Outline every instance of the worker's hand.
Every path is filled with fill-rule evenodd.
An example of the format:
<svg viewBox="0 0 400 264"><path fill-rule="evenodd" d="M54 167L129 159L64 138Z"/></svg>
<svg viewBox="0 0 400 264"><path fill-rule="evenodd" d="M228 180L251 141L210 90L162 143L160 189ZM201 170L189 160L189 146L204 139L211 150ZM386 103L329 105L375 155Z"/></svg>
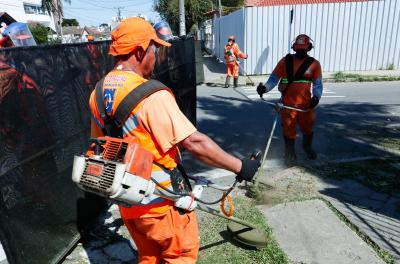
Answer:
<svg viewBox="0 0 400 264"><path fill-rule="evenodd" d="M187 195L188 196L183 196L177 200L175 202L175 207L183 209L187 211L193 211L197 206L197 201L195 201L195 198L196 197Z"/></svg>
<svg viewBox="0 0 400 264"><path fill-rule="evenodd" d="M261 98L263 94L266 93L266 89L267 90L263 83L259 83L259 85L257 87L257 92L260 96Z"/></svg>
<svg viewBox="0 0 400 264"><path fill-rule="evenodd" d="M247 53L244 58L245 59L249 58L248 57Z"/></svg>
<svg viewBox="0 0 400 264"><path fill-rule="evenodd" d="M251 181L255 175L255 174L260 166L261 165L259 160L256 159L254 160L246 158L241 160L242 162L242 166L240 171L237 175L236 179L240 182L244 181L243 180L247 181Z"/></svg>
<svg viewBox="0 0 400 264"><path fill-rule="evenodd" d="M191 195L184 196L175 201L175 206L179 208L181 208L187 211L193 211L197 206L197 201L194 199L199 198L200 198L203 190L204 189L202 185L195 185L192 190Z"/></svg>
<svg viewBox="0 0 400 264"><path fill-rule="evenodd" d="M319 98L317 96L313 96L310 103L309 108L309 109L313 109L317 106L319 102Z"/></svg>

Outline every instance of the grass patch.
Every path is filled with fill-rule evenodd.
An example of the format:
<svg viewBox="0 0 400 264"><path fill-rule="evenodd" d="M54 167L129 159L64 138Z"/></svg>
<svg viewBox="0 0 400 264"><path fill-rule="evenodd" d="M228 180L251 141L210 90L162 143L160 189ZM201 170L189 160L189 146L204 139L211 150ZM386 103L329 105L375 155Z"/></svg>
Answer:
<svg viewBox="0 0 400 264"><path fill-rule="evenodd" d="M370 245L382 260L389 264L395 264L395 261L392 255L385 250L381 249L369 236L365 234L355 225L343 214L333 206L330 202L323 198L317 198L323 201L329 208L329 209L333 211L337 217L351 229L362 239L369 245Z"/></svg>
<svg viewBox="0 0 400 264"><path fill-rule="evenodd" d="M201 243L198 262L200 264L223 264L244 263L248 264L255 263L269 263L273 264L277 263L282 264L288 263L287 257L273 237L271 228L266 224L265 219L261 212L255 208L255 201L245 198L235 198L235 216L260 226L267 235L269 240L268 244L266 248L256 250L252 249L247 249L237 246L228 233L226 227L229 221L203 212L198 212L199 217L200 239Z"/></svg>
<svg viewBox="0 0 400 264"><path fill-rule="evenodd" d="M395 65L392 63L388 65L387 70L395 70Z"/></svg>
<svg viewBox="0 0 400 264"><path fill-rule="evenodd" d="M333 80L336 82L344 82L349 81L364 82L385 81L396 81L400 80L400 76L383 76L371 75L367 75L352 73L346 73L339 71L340 72L335 72L332 76Z"/></svg>

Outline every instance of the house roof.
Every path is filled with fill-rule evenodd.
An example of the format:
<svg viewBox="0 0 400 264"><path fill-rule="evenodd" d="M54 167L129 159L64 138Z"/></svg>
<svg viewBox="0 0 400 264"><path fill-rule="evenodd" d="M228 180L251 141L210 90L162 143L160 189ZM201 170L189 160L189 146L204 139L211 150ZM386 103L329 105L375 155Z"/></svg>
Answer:
<svg viewBox="0 0 400 264"><path fill-rule="evenodd" d="M14 22L16 22L16 20L7 13L5 12L0 12L0 22L5 22L6 24L10 24Z"/></svg>
<svg viewBox="0 0 400 264"><path fill-rule="evenodd" d="M93 35L94 36L103 34L95 27L91 27L85 26L84 28L89 35Z"/></svg>
<svg viewBox="0 0 400 264"><path fill-rule="evenodd" d="M312 4L333 3L356 2L361 2L372 1L370 0L246 0L246 6L272 6L289 5L293 5Z"/></svg>
<svg viewBox="0 0 400 264"><path fill-rule="evenodd" d="M82 35L84 29L78 26L65 26L67 27L62 27L63 35Z"/></svg>

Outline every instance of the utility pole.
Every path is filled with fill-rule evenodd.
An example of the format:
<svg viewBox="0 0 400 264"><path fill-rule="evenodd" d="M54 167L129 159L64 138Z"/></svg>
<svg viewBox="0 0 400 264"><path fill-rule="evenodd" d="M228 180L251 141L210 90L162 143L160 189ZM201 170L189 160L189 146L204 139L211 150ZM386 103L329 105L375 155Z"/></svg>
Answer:
<svg viewBox="0 0 400 264"><path fill-rule="evenodd" d="M186 35L185 18L185 13L184 0L179 0L179 10L180 28L179 26L180 30L179 35L182 36Z"/></svg>
<svg viewBox="0 0 400 264"><path fill-rule="evenodd" d="M121 19L121 9L119 6L117 9L117 19L120 23Z"/></svg>
<svg viewBox="0 0 400 264"><path fill-rule="evenodd" d="M294 8L292 4L291 9L289 15L289 34L288 41L289 39L288 48L288 52L289 54L291 49L291 45L292 39L291 38L292 28L294 12Z"/></svg>
<svg viewBox="0 0 400 264"><path fill-rule="evenodd" d="M219 15L221 18L222 14L222 9L221 0L218 0L219 10Z"/></svg>
<svg viewBox="0 0 400 264"><path fill-rule="evenodd" d="M117 22L120 22L122 19L121 10L124 8L122 7L114 7L114 9L117 9L117 17L116 18Z"/></svg>

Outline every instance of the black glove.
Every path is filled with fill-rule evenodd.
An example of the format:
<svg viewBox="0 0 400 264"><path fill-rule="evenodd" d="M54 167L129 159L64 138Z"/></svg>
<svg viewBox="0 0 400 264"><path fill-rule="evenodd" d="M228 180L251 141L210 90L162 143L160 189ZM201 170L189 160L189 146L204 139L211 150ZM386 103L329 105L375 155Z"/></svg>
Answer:
<svg viewBox="0 0 400 264"><path fill-rule="evenodd" d="M319 98L317 96L313 96L311 99L310 106L309 104L309 109L313 109L317 106L319 102Z"/></svg>
<svg viewBox="0 0 400 264"><path fill-rule="evenodd" d="M242 162L242 166L240 171L237 175L236 179L240 182L244 181L243 180L247 181L251 181L255 175L255 174L260 166L261 165L259 160L253 160L246 158L241 160Z"/></svg>
<svg viewBox="0 0 400 264"><path fill-rule="evenodd" d="M260 96L261 98L263 94L266 93L266 89L267 90L265 86L264 87L263 83L259 83L259 85L257 87L257 92Z"/></svg>

